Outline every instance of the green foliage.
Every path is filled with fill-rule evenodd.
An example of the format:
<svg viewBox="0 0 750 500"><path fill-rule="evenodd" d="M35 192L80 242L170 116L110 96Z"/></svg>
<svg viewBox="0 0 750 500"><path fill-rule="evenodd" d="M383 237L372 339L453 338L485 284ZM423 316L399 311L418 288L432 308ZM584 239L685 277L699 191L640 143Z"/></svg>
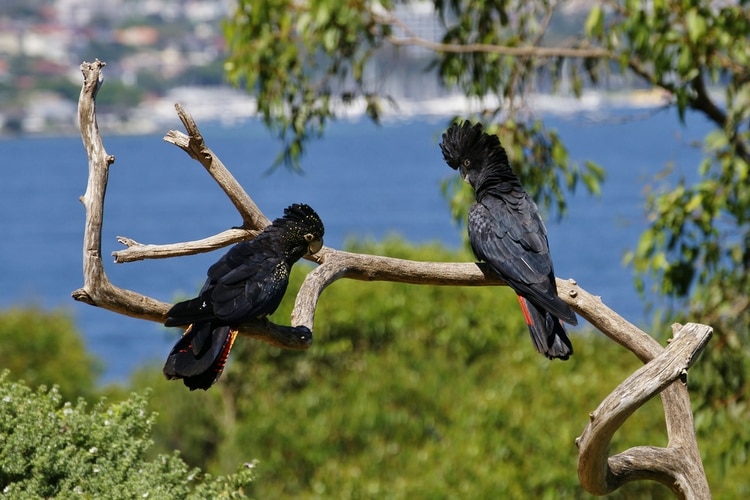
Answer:
<svg viewBox="0 0 750 500"><path fill-rule="evenodd" d="M718 127L704 139L706 159L696 167L698 175L697 183L681 179L676 185L655 191L647 201L652 222L630 258L638 272L653 274L657 288L661 293L681 297L688 295L693 284L706 285L724 270L732 269L738 274L747 275L749 259L745 257L750 236L750 188L746 182L750 168L750 131L746 125L750 112L750 13L743 5L726 5L718 9L706 2L661 1L648 8L639 2L627 2L621 12L614 13L599 37L610 50L622 53L623 64L637 72L647 63L652 67L646 75L650 83L668 90L682 119L688 110L702 113ZM707 85L715 85L724 101L722 107L707 89ZM746 282L740 290L748 291Z"/></svg>
<svg viewBox="0 0 750 500"><path fill-rule="evenodd" d="M566 193L581 183L589 190L596 193L604 172L595 165L571 166L565 148L556 135L524 112L522 96L551 80L555 90L564 79L578 95L584 85L602 86L601 73L619 72L639 84L660 87L669 93L681 117L689 110L700 112L718 126L706 140L707 158L700 170L701 180L693 185L682 184L652 196L648 205L654 221L630 259L641 275L652 273L662 293L684 297L696 281L703 286L721 269L746 267L744 247L750 239L748 176L750 159L747 119L750 114L750 15L744 3L716 6L708 2L676 0L643 3L630 1L607 7L595 4L578 29L579 47L592 55L543 57L502 52L491 48L532 48L539 46L559 13L547 2L475 2L434 0L435 13L446 26L442 42L447 49L434 54L442 83L477 98L496 97L500 106L487 105L481 114L486 120L504 113L504 140L525 184L543 206L554 206L563 213ZM325 0L303 4L282 0L240 3L226 29L230 55L228 66L234 82L244 82L257 97L266 121L286 139L285 160L295 162L311 132L321 133L328 119L335 117L334 104L366 96L369 104L379 98L363 75L365 67L373 62L375 49L390 45L395 13L392 4ZM723 108L706 88L713 84L723 95Z"/></svg>
<svg viewBox="0 0 750 500"><path fill-rule="evenodd" d="M229 54L227 65L230 81L243 85L255 96L267 126L278 133L285 145L276 162L299 167L299 158L308 139L321 135L328 121L336 118L336 110L344 106L364 103L366 114L377 123L383 105L391 97L380 93L378 82L365 76L376 72L378 50L389 45L395 24L391 2L324 0L302 3L286 0L247 1L240 1L233 17L225 26ZM603 176L601 169L588 162L582 167L570 163L567 152L556 133L543 127L541 123L509 120L504 124L505 142L512 160L526 185L544 207L551 207L563 214L565 207L564 191L572 191L580 184L595 193ZM486 120L508 111L512 119L517 112L516 98L534 85L530 76L538 67L532 58L501 57L494 53L478 52L441 53L436 61L442 81L448 87L458 87L468 95L481 98L495 95L503 105L482 111ZM436 0L436 13L451 22L443 41L447 43L479 43L517 46L527 43L539 36L544 28L538 21L549 9L545 2L528 7L528 2L473 2L470 7L460 2L445 3Z"/></svg>
<svg viewBox="0 0 750 500"><path fill-rule="evenodd" d="M302 3L291 0L269 0L263 2L240 0L232 19L226 24L225 33L230 54L226 66L230 80L237 84L242 84L258 96L258 107L267 125L278 132L284 143L284 150L276 161L295 165L306 140L321 133L326 124L333 116L331 101L337 99L348 101L358 97L365 98L368 117L377 121L379 114L379 104L373 89L368 89L363 76L363 70L373 49L390 30L388 26L378 24L363 2L353 2L346 0L319 0Z"/></svg>
<svg viewBox="0 0 750 500"><path fill-rule="evenodd" d="M245 498L243 490L253 479L252 467L241 467L235 475L215 479L196 470L190 470L177 453L158 456L154 461L145 461L144 456L151 443L149 436L153 420L146 410L146 397L135 394L123 402L108 405L103 399L88 410L83 399L74 404L65 402L56 387L49 390L43 386L35 391L24 385L9 381L6 372L0 375L0 491L11 498L40 498L81 496L88 498Z"/></svg>
<svg viewBox="0 0 750 500"><path fill-rule="evenodd" d="M238 339L223 378L209 392L190 392L181 384L164 380L158 367L139 374L135 383L154 387L151 408L159 413L155 428L158 449L180 449L187 462L218 472L233 470L234 464L257 458L258 478L251 493L259 498L589 498L578 485L575 440L588 421L588 415L611 390L640 366L635 357L601 336L590 333L573 334L576 355L568 362L550 362L534 351L513 293L505 287L437 287L339 280L323 293L316 316L315 345L307 352L282 351L248 339ZM612 453L639 445L666 446L666 435L661 406L657 398L633 415L612 442ZM348 250L420 260L471 261L468 253L447 251L435 244L412 248L393 238L381 243L350 244ZM705 461L716 499L750 487L743 470L748 462L735 452L725 459ZM729 447L747 411L732 415L720 408L713 419L700 420L701 443L705 449L714 438L722 443L719 450ZM672 498L667 489L653 482L638 482L619 490L610 498ZM296 266L285 302L273 320L287 323L295 292L308 269Z"/></svg>
<svg viewBox="0 0 750 500"><path fill-rule="evenodd" d="M150 387L153 395L149 400L149 409L158 413L153 434L154 448L164 453L179 449L181 458L187 463L196 466L213 465L215 460L220 460L219 451L220 444L232 438L226 433L235 417L228 413L231 408L225 408L223 395L224 389L221 384L209 391L196 391L186 395L187 388L179 382L169 382L165 380L160 367L150 367L135 373L131 381L131 386L139 388ZM237 463L251 462L252 456L222 461L222 470L233 470ZM234 364L235 353L233 352L232 359Z"/></svg>
<svg viewBox="0 0 750 500"><path fill-rule="evenodd" d="M385 498L591 498L577 485L575 438L588 422L588 415L613 388L640 366L632 355L598 334L574 332L575 356L568 362L551 362L534 352L513 293L505 287L433 287L340 280L323 292L316 320L316 344L307 352L282 351L248 339L238 339L224 377L209 391L189 392L182 384L165 380L158 366L139 372L132 385L147 394L121 395L117 402L73 403L55 387L34 389L11 381L7 371L0 378L0 496L24 498L85 496L91 498L244 498ZM750 373L736 371L733 358L714 360L710 351L691 370L689 380L696 410L695 423L714 498L734 498L750 494L747 474L750 438L746 424L750 414L741 396L715 382L728 373L747 381ZM612 453L639 445L667 445L661 406L658 398L637 411L614 438ZM420 260L468 261L471 256L432 245L413 248L395 238L381 243L350 244L348 250ZM672 498L665 487L649 481L624 486L610 498ZM289 293L273 320L282 323L289 317L294 294L309 268L296 265ZM34 311L35 316L53 318L52 326L68 321L63 314ZM11 347L6 358L9 363L20 353ZM70 357L58 370L70 371Z"/></svg>
<svg viewBox="0 0 750 500"><path fill-rule="evenodd" d="M2 367L10 371L10 377L15 380L23 379L26 383L33 387L40 385L57 386L60 393L66 399L92 395L96 378L100 368L98 364L86 351L84 344L69 315L61 311L44 311L37 307L8 309L0 314L0 351L5 355Z"/></svg>
<svg viewBox="0 0 750 500"><path fill-rule="evenodd" d="M681 119L689 112L699 112L716 125L703 142L705 157L695 168L696 174L671 184L665 182L652 191L647 201L650 224L627 259L638 273L636 284L643 291L648 279L656 293L685 300L675 301L665 320L701 321L714 326L715 336L705 360L699 368L704 376L699 390L706 394L706 405L746 404L748 391L750 306L750 185L747 181L750 168L750 129L747 125L750 114L750 13L744 3L716 6L708 2L682 1L656 1L648 7L641 2L625 2L621 10L611 13L595 38L621 57L622 67L635 72L652 84L668 91Z"/></svg>
<svg viewBox="0 0 750 500"><path fill-rule="evenodd" d="M688 113L698 113L716 126L703 141L704 157L692 175L666 180L651 190L646 204L649 226L626 260L636 270L636 286L643 291L650 282L656 295L674 299L662 316L666 325L679 318L712 324L716 334L706 356L699 389L707 407L736 404L740 414L747 403L750 329L750 75L750 13L747 2L713 2L694 0L633 1L595 3L585 16L569 16L552 1L433 0L435 15L445 27L441 45L434 47L432 68L437 68L437 77L448 89L456 89L483 105L477 116L486 122L498 122L497 131L521 180L542 207L563 214L566 197L580 186L597 194L606 170L590 163L572 164L562 141L529 111L523 97L532 92L568 92L579 97L585 87L606 91L613 80L630 86L660 89L669 97L663 106L675 109L682 122ZM287 0L242 1L225 30L229 43L229 69L236 82L245 82L261 104L266 123L275 128L286 141L286 161L296 161L306 140L321 133L327 121L334 118L336 107L366 96L368 104L380 102L376 83L364 78L368 68L377 68L379 55L406 42L395 4L388 2L325 0L300 4ZM471 191L454 179L442 186L455 217L463 222ZM564 25L564 34L552 29Z"/></svg>
<svg viewBox="0 0 750 500"><path fill-rule="evenodd" d="M552 130L546 130L542 122L538 120L528 124L508 120L501 124L488 126L487 131L498 135L507 152L510 164L514 171L523 181L533 198L543 207L547 208L559 217L564 215L566 208L566 192L573 192L581 182L590 194L599 195L600 187L605 178L605 171L598 165L590 161L580 165L571 162L568 153L556 132ZM473 200L473 190L458 176L453 176L442 184L443 193L448 200L454 220L463 225L467 219L468 210Z"/></svg>

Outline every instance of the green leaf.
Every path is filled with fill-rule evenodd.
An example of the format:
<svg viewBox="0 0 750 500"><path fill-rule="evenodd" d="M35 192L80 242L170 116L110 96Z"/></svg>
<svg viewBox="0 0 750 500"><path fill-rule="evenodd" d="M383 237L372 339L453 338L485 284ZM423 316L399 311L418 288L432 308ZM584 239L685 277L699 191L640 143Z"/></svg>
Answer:
<svg viewBox="0 0 750 500"><path fill-rule="evenodd" d="M685 16L689 40L694 43L698 42L706 33L707 27L706 19L700 15L697 9L693 8L688 11Z"/></svg>
<svg viewBox="0 0 750 500"><path fill-rule="evenodd" d="M721 129L717 129L710 132L705 138L705 145L708 150L718 150L724 148L728 145L728 138L725 132Z"/></svg>
<svg viewBox="0 0 750 500"><path fill-rule="evenodd" d="M703 199L702 195L699 193L695 193L690 199L687 204L685 204L684 210L689 213L692 212L702 205Z"/></svg>
<svg viewBox="0 0 750 500"><path fill-rule="evenodd" d="M597 37L603 35L603 23L604 17L601 5L595 5L589 13L584 25L584 32L589 37Z"/></svg>
<svg viewBox="0 0 750 500"><path fill-rule="evenodd" d="M297 31L303 33L307 31L310 26L312 21L312 17L310 13L306 11L300 14L299 18L297 19L296 28Z"/></svg>
<svg viewBox="0 0 750 500"><path fill-rule="evenodd" d="M654 250L654 236L652 232L647 230L641 236L636 249L635 254L635 259L646 258L651 256Z"/></svg>
<svg viewBox="0 0 750 500"><path fill-rule="evenodd" d="M691 49L688 45L683 45L679 50L679 52L676 67L680 74L684 75L690 72L690 70L694 68L693 54Z"/></svg>
<svg viewBox="0 0 750 500"><path fill-rule="evenodd" d="M327 53L331 53L335 51L338 45L339 41L339 31L334 28L330 28L324 32L323 37L323 46Z"/></svg>
<svg viewBox="0 0 750 500"><path fill-rule="evenodd" d="M315 22L316 26L321 27L327 25L331 17L331 5L325 1L316 3L317 10L315 13Z"/></svg>

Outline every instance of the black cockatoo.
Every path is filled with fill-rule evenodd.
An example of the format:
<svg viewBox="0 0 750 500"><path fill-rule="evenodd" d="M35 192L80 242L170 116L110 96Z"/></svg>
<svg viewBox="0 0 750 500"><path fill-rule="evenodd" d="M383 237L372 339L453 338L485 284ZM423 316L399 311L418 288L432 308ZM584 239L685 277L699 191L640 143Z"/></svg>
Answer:
<svg viewBox="0 0 750 500"><path fill-rule="evenodd" d="M571 308L558 297L552 261L550 256L546 230L535 203L523 188L510 167L506 153L496 136L485 133L481 124L474 125L466 121L461 124L454 124L443 134L440 146L446 163L452 168L458 170L462 178L474 188L476 202L469 208L468 229L470 243L476 258L484 262L516 292L535 348L549 358L568 359L573 352L572 345L560 320L576 325L578 320Z"/></svg>
<svg viewBox="0 0 750 500"><path fill-rule="evenodd" d="M166 326L189 326L170 353L162 371L168 379L182 378L185 385L191 389L208 389L221 375L237 333L236 327L247 320L266 317L277 309L286 291L292 265L307 253L313 254L320 250L323 244L324 226L317 213L306 204L294 204L284 209L284 216L275 220L252 240L238 243L208 269L206 281L197 298L175 304L167 314Z"/></svg>

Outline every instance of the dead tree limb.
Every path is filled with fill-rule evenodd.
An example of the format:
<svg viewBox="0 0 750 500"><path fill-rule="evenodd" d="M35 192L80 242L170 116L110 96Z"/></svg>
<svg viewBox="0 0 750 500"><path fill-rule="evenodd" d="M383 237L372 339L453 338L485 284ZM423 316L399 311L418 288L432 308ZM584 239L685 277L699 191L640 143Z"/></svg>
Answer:
<svg viewBox="0 0 750 500"><path fill-rule="evenodd" d="M674 329L675 341L665 349L649 335L625 320L573 281L557 278L558 293L578 314L611 339L634 353L645 365L617 388L591 415L591 421L576 443L579 447L579 477L584 488L594 494L607 494L627 482L640 479L656 480L666 485L681 498L694 499L710 498L710 493L698 450L688 392L684 382L686 373L710 338L712 331L709 326L692 324ZM79 100L79 115L82 138L89 160L89 176L86 192L81 198L86 210L83 256L84 286L72 293L74 299L121 314L162 323L170 304L115 286L109 282L102 263L101 236L108 172L115 159L105 151L98 129L95 110L96 94L102 83L103 61L81 64L84 80ZM505 285L482 264L470 263L419 262L380 256L358 254L325 247L313 259L319 265L307 275L297 295L291 319L292 326L306 325L312 332L316 306L322 291L340 278L368 281L391 281L416 284L459 286ZM128 248L113 253L116 262L172 257L210 251L254 236L269 224L269 220L205 143L192 117L178 103L177 112L188 133L170 131L164 139L182 149L201 164L226 193L242 217L243 225L197 241L160 245L141 244L127 237L117 237ZM667 448L637 447L608 458L608 446L612 435L632 413L648 399L660 393L664 407L669 443ZM240 333L286 349L306 349L312 344L312 335L303 335L293 328L261 320L241 325Z"/></svg>
<svg viewBox="0 0 750 500"><path fill-rule="evenodd" d="M695 443L692 416L686 391L687 371L707 344L712 334L711 327L690 323L684 326L673 324L674 337L671 343L656 356L624 381L590 415L590 423L576 442L579 447L579 479L586 490L594 494L604 495L612 492L627 482L643 479L651 479L663 483L682 498L708 499L710 495L698 449ZM639 446L607 458L611 439L614 434L635 411L659 392L663 394L669 440L667 448Z"/></svg>
<svg viewBox="0 0 750 500"><path fill-rule="evenodd" d="M97 60L92 63L82 63L81 68L84 78L78 109L82 138L89 162L89 174L86 193L80 198L86 209L83 255L84 286L72 293L73 299L129 316L163 323L170 305L153 298L114 286L107 277L102 263L101 234L104 215L104 205L109 169L116 159L106 152L99 131L96 117L95 98L103 80L102 69L106 63ZM248 235L257 234L268 221L222 164L204 144L200 135L191 136L187 141L181 141L180 133L175 133L174 141L195 158L199 160L222 186L232 186L233 191L230 197L242 215L245 224L258 225L245 230ZM312 337L288 327L259 320L243 325L239 334L256 338L285 349L306 349L311 345ZM172 245L173 252L165 252L163 247L150 246L145 247L128 238L118 237L119 241L147 256L141 257L183 255L205 251L239 240L237 232L232 230L199 242ZM185 127L198 129L185 113Z"/></svg>

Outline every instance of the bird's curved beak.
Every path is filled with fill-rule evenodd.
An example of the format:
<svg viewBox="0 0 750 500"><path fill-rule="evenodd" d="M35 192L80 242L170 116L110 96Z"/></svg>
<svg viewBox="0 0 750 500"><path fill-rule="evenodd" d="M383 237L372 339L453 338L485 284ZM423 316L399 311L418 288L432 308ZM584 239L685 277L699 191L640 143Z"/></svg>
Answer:
<svg viewBox="0 0 750 500"><path fill-rule="evenodd" d="M469 183L468 175L468 171L462 167L460 167L459 170L460 175L463 181L467 183Z"/></svg>
<svg viewBox="0 0 750 500"><path fill-rule="evenodd" d="M322 239L318 239L310 242L308 246L308 254L313 255L319 251L320 251L323 245L323 241Z"/></svg>

